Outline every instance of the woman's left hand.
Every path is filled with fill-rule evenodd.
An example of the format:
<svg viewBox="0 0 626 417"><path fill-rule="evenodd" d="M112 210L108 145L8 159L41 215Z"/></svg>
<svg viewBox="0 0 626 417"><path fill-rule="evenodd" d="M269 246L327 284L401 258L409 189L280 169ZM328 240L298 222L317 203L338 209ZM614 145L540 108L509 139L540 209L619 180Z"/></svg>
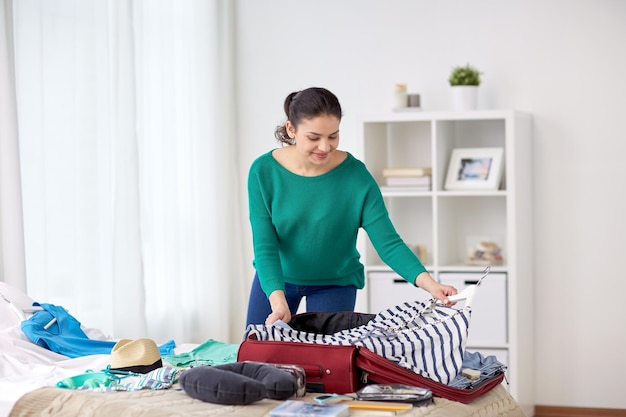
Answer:
<svg viewBox="0 0 626 417"><path fill-rule="evenodd" d="M455 302L451 302L448 298L449 296L457 294L456 288L448 285L444 285L436 282L430 292L433 297L438 300L441 300L443 304L449 307L455 304Z"/></svg>
<svg viewBox="0 0 626 417"><path fill-rule="evenodd" d="M448 299L448 295L449 296L457 294L457 289L452 286L440 284L433 279L428 272L424 272L417 276L415 281L415 285L429 292L435 299L440 300L443 304L447 306L451 306L455 304Z"/></svg>

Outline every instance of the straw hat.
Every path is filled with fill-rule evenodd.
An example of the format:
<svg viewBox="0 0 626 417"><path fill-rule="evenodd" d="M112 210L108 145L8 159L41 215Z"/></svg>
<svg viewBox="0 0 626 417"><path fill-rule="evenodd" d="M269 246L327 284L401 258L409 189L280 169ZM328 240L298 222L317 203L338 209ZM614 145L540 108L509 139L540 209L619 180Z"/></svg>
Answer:
<svg viewBox="0 0 626 417"><path fill-rule="evenodd" d="M162 367L162 362L160 352L155 342L150 339L138 339L134 340L128 339L120 339L114 346L111 353L110 362L110 369L114 370L134 372L144 374L156 369Z"/></svg>

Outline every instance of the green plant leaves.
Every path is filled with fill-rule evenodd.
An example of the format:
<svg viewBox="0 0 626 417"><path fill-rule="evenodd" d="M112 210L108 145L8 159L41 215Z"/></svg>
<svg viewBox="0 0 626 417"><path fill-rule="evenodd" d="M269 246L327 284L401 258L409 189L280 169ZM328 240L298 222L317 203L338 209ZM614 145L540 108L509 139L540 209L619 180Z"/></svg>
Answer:
<svg viewBox="0 0 626 417"><path fill-rule="evenodd" d="M449 82L451 86L465 85L466 86L479 86L481 81L480 76L482 73L468 63L466 66L459 66L453 67L451 74L449 78Z"/></svg>

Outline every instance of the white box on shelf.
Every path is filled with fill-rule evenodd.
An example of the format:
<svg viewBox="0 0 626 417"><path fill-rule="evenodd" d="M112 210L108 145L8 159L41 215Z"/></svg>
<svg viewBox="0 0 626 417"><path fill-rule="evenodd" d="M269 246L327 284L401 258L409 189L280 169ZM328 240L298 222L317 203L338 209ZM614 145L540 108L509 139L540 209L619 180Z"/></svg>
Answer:
<svg viewBox="0 0 626 417"><path fill-rule="evenodd" d="M476 289L477 293L473 300L472 307L471 321L469 327L467 346L506 346L507 340L507 323L506 274L491 272ZM479 273L447 272L440 274L439 278L442 284L452 285L460 292L469 286L475 284L483 274ZM464 302L458 302L455 307L460 308L464 307Z"/></svg>
<svg viewBox="0 0 626 417"><path fill-rule="evenodd" d="M369 272L368 279L369 309L371 313L377 313L386 309L405 302L418 300L422 302L431 298L429 293L410 284L394 272Z"/></svg>

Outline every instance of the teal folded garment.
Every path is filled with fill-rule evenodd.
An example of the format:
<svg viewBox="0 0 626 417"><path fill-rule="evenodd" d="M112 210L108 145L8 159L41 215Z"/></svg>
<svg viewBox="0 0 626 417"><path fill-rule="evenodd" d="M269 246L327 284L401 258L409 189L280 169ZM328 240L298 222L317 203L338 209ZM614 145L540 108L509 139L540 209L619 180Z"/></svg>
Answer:
<svg viewBox="0 0 626 417"><path fill-rule="evenodd" d="M239 348L239 344L231 344L210 339L206 341L189 352L176 355L170 355L162 356L163 360L174 366L183 367L187 367L191 365L219 365L236 362Z"/></svg>
<svg viewBox="0 0 626 417"><path fill-rule="evenodd" d="M90 388L107 387L111 385L114 380L109 373L103 372L94 372L88 370L86 373L63 379L56 384L56 387L70 389L81 389Z"/></svg>

